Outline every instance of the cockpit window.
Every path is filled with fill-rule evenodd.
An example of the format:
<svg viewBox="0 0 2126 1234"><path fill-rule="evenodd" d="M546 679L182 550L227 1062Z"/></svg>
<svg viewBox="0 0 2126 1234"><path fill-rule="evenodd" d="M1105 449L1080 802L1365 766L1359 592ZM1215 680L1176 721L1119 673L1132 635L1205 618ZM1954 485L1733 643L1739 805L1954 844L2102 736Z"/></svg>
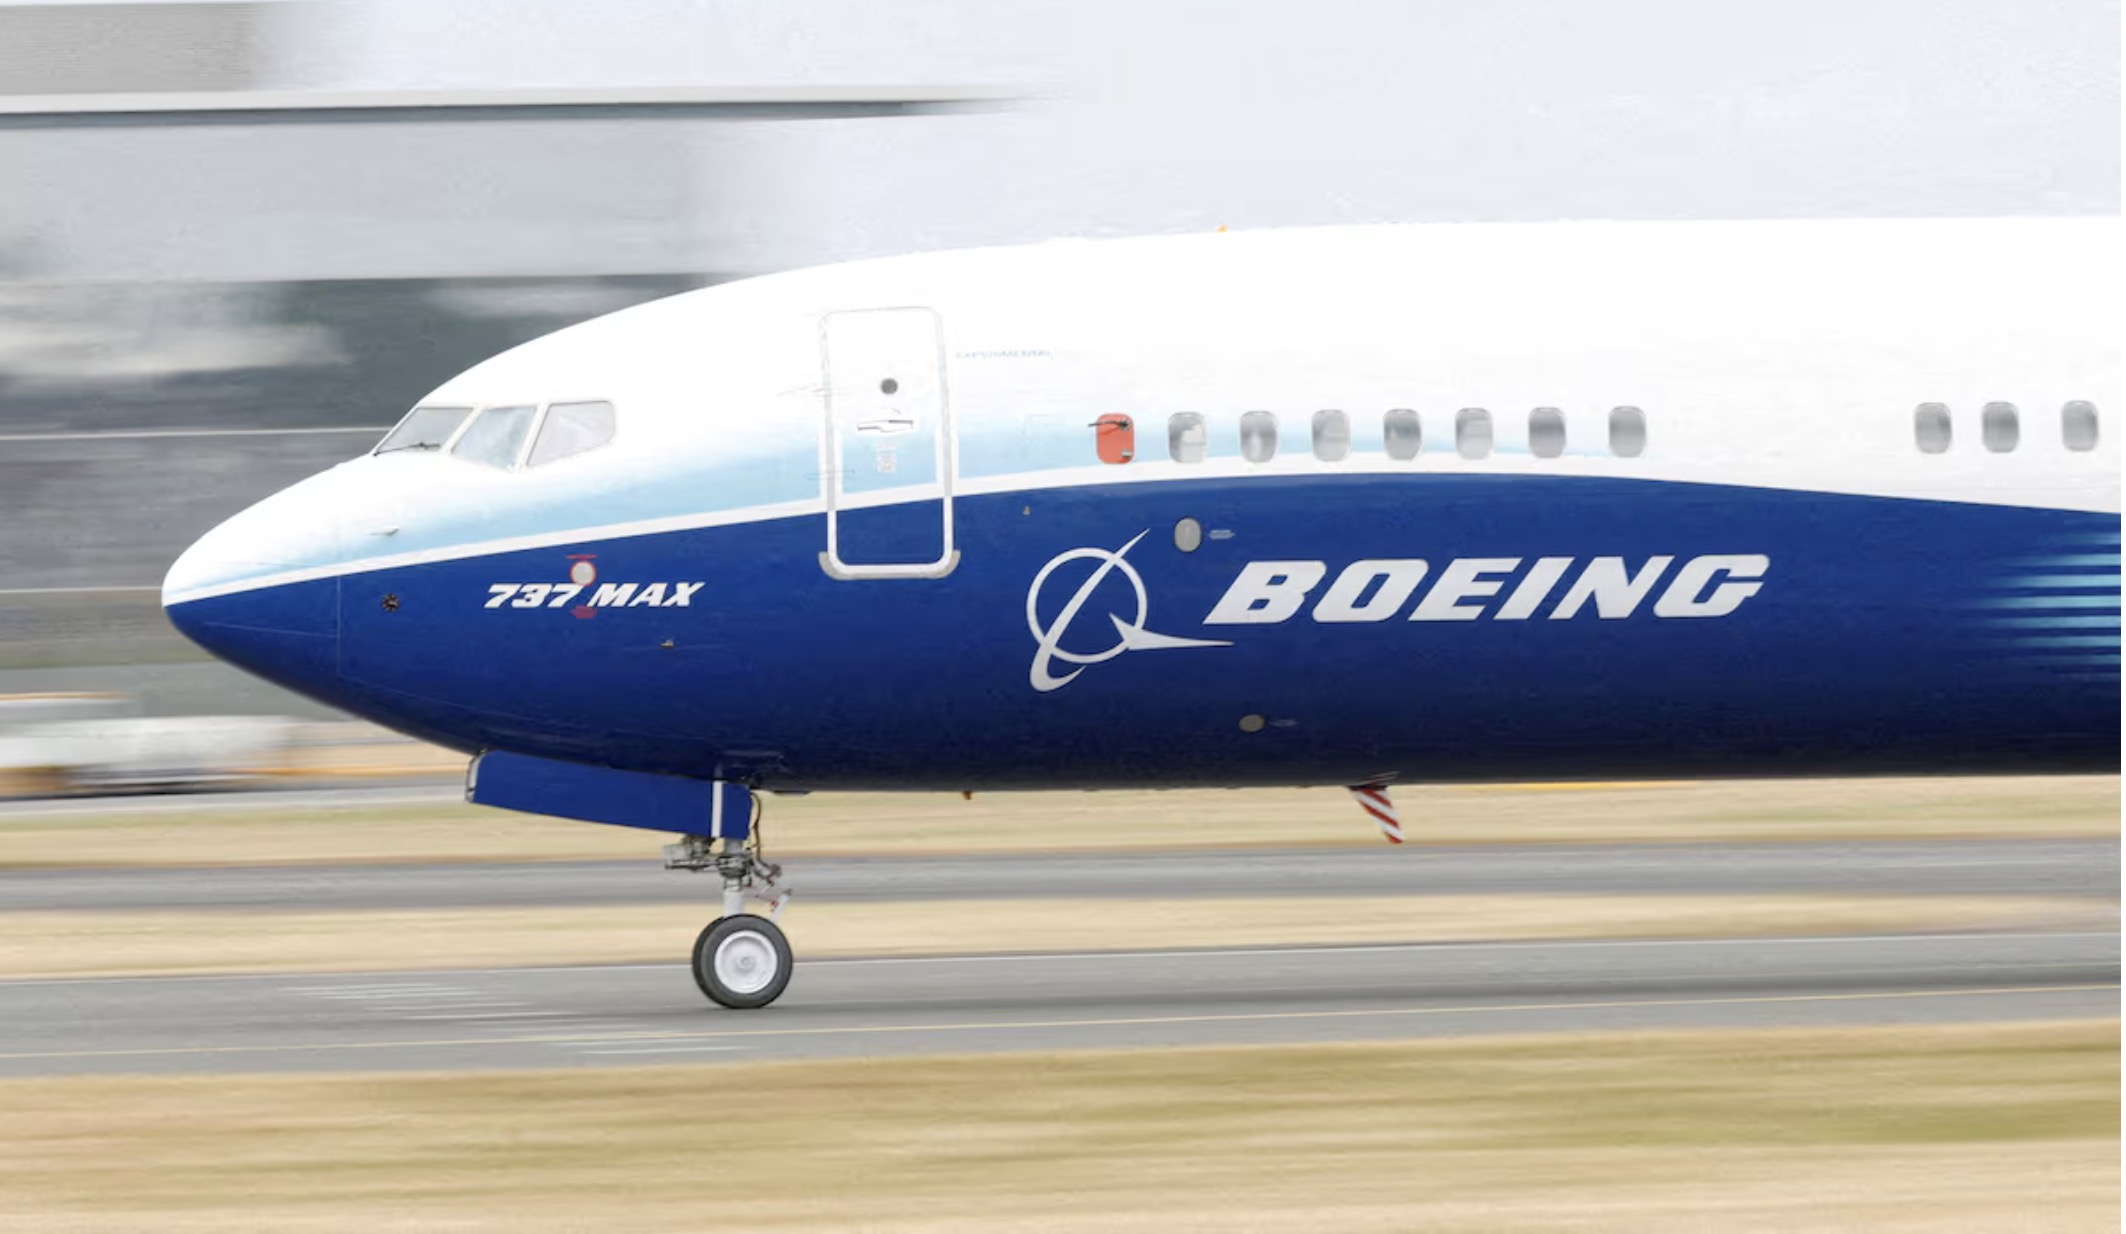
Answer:
<svg viewBox="0 0 2126 1234"><path fill-rule="evenodd" d="M483 465L506 470L514 467L536 415L536 407L527 405L484 408L451 449L455 457Z"/></svg>
<svg viewBox="0 0 2126 1234"><path fill-rule="evenodd" d="M401 450L433 451L441 449L473 409L461 406L420 406L412 410L386 437L372 453L380 454Z"/></svg>
<svg viewBox="0 0 2126 1234"><path fill-rule="evenodd" d="M605 445L615 437L616 415L612 403L603 401L556 403L550 405L528 460L529 465L534 467Z"/></svg>

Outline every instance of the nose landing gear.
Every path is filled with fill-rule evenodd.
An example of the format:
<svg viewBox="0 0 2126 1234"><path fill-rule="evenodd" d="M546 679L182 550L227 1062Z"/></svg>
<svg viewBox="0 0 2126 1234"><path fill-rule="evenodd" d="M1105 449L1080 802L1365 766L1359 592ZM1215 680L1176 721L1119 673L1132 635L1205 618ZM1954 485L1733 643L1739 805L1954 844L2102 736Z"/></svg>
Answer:
<svg viewBox="0 0 2126 1234"><path fill-rule="evenodd" d="M779 884L781 867L761 857L758 799L740 785L718 784L710 835L689 835L664 850L666 868L720 874L723 915L708 925L696 939L691 966L697 985L712 1001L734 1010L769 1006L784 992L791 978L794 962L791 947L776 923L790 892ZM765 916L745 911L748 898L764 901L770 910Z"/></svg>

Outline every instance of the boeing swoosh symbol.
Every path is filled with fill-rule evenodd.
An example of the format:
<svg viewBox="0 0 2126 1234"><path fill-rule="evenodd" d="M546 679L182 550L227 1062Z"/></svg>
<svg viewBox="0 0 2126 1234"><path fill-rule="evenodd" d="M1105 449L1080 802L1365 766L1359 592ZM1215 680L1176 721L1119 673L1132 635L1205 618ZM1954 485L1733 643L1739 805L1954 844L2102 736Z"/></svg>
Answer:
<svg viewBox="0 0 2126 1234"><path fill-rule="evenodd" d="M1148 594L1140 574L1124 558L1149 532L1141 532L1116 551L1081 547L1053 557L1035 576L1027 593L1026 610L1029 629L1037 645L1028 676L1033 689L1042 692L1054 691L1076 679L1087 666L1111 660L1127 651L1230 646L1230 641L1197 639L1158 633L1144 628L1148 612ZM1117 643L1097 654L1069 652L1058 645L1096 589L1111 573L1119 570L1131 585L1136 599L1136 616L1128 621L1112 611L1109 615L1117 634ZM1044 627L1039 616L1039 599L1046 582L1061 565L1080 560L1095 560L1099 564L1064 605L1054 622ZM1078 666L1059 676L1050 667L1056 660Z"/></svg>

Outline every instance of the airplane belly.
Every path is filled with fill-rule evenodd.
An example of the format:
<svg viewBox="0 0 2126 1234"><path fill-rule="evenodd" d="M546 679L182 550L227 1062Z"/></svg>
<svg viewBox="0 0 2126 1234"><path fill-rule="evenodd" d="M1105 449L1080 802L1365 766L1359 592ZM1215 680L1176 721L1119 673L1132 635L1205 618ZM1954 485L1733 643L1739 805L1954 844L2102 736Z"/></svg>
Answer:
<svg viewBox="0 0 2126 1234"><path fill-rule="evenodd" d="M1389 774L1416 781L1598 776L2115 768L2119 736L2119 520L2113 515L1596 478L1420 475L1144 483L957 497L958 566L945 578L835 579L820 568L818 515L410 565L341 579L341 681L347 705L454 743L794 788L1351 783Z"/></svg>

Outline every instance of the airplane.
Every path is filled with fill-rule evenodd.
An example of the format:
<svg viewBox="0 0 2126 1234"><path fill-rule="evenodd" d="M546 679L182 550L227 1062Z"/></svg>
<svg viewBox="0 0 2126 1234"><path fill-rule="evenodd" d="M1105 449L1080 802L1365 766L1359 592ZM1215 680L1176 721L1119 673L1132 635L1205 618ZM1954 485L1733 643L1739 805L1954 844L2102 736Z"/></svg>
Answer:
<svg viewBox="0 0 2126 1234"><path fill-rule="evenodd" d="M2115 218L1385 224L1050 243L892 257L744 279L612 313L509 350L442 384L367 453L269 497L206 534L170 568L162 596L174 626L217 657L334 707L469 755L469 801L676 834L665 864L720 876L724 902L692 953L700 990L726 1008L767 1006L791 979L778 870L758 845L764 795L813 792L1341 785L1397 840L1393 783L2118 770L2120 745L2119 232Z"/></svg>

